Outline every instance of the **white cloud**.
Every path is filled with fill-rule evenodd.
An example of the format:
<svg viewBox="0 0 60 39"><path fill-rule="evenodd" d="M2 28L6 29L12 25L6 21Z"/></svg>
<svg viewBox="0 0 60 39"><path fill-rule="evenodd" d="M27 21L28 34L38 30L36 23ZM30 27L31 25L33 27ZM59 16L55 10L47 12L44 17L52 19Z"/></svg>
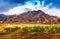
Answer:
<svg viewBox="0 0 60 39"><path fill-rule="evenodd" d="M31 10L35 10L35 6L30 2L26 2L26 4L24 5L15 7L6 12L2 12L6 15L10 15L17 14L18 15L19 14L23 14L21 13L26 12L30 10L31 8ZM24 10L27 8L29 10Z"/></svg>
<svg viewBox="0 0 60 39"><path fill-rule="evenodd" d="M56 16L60 17L59 13L60 15L60 9L53 8L49 9L48 7L53 4L51 2L48 6L44 7L43 4L44 6L44 0L42 4L42 6L39 1L38 1L37 5L34 5L34 4L30 2L26 2L26 4L24 5L15 7L6 12L1 12L5 14L5 15L9 15L18 14L16 15L21 14L24 12L26 12L30 10L32 11L33 10L41 10L48 14L52 15L56 15ZM29 10L24 10L27 8Z"/></svg>

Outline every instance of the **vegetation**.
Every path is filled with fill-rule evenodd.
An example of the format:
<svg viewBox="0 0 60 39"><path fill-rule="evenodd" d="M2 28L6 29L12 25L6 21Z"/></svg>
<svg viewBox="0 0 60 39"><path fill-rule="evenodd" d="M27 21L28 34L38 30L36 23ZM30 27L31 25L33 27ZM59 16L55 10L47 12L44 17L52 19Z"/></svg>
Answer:
<svg viewBox="0 0 60 39"><path fill-rule="evenodd" d="M6 27L5 26L4 31L0 32L1 35L7 34L15 31L21 28L17 26L15 27Z"/></svg>
<svg viewBox="0 0 60 39"><path fill-rule="evenodd" d="M51 33L60 33L60 25L59 24L57 25L58 24L54 25L50 25L38 24L25 24L21 25L23 24L19 25L17 24L15 25L9 25L10 27L5 26L5 27L2 28L2 30L4 31L0 32L0 34L7 34L13 32L14 32L19 29L22 30L26 31L27 32L38 32ZM1 30L1 29L0 29L0 30Z"/></svg>
<svg viewBox="0 0 60 39"><path fill-rule="evenodd" d="M22 30L29 32L40 32L51 33L60 33L60 25L59 27L55 26L38 26L34 27L23 27Z"/></svg>
<svg viewBox="0 0 60 39"><path fill-rule="evenodd" d="M11 25L7 24L9 25L6 24L2 25L4 24L0 24L1 28L0 26L0 39L56 39L60 38L60 24L49 25L45 24L47 25L43 24L9 24Z"/></svg>
<svg viewBox="0 0 60 39"><path fill-rule="evenodd" d="M13 32L19 29L22 30L26 31L27 32L38 32L51 33L60 33L60 26L38 26L30 27L32 26L28 27L28 26L23 27L19 26L21 27L15 26L13 27L8 27L2 28L5 30L1 33L5 34ZM5 32L4 33L4 31L5 31Z"/></svg>
<svg viewBox="0 0 60 39"><path fill-rule="evenodd" d="M19 27L7 27L9 28L5 28L3 29L7 32L13 32L21 28Z"/></svg>

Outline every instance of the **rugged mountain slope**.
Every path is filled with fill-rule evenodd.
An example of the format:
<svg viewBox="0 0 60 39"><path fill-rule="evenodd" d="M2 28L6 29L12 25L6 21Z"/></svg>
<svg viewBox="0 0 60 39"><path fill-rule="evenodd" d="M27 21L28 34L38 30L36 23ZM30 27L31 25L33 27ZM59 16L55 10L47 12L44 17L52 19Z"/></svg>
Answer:
<svg viewBox="0 0 60 39"><path fill-rule="evenodd" d="M19 15L15 15L11 17L6 19L4 22L5 23L38 23L47 24L56 23L60 23L60 18L59 18L56 16L52 16L44 13L43 11L39 10L37 11L29 11Z"/></svg>

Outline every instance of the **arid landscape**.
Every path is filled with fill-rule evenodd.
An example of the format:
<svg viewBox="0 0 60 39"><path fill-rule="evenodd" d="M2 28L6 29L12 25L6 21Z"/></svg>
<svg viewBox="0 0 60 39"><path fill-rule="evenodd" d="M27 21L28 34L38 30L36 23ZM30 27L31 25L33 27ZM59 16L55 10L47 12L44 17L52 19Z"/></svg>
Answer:
<svg viewBox="0 0 60 39"><path fill-rule="evenodd" d="M0 19L1 20L0 23L0 27L1 25L0 30L0 39L60 39L60 18L56 16L54 16L47 14L40 10L36 11L32 11L24 12L23 14L17 15L11 15L7 17L7 15L5 19L4 17L6 16L4 15L0 16L0 17L4 18L4 19Z"/></svg>
<svg viewBox="0 0 60 39"><path fill-rule="evenodd" d="M0 0L0 39L60 39L60 0Z"/></svg>

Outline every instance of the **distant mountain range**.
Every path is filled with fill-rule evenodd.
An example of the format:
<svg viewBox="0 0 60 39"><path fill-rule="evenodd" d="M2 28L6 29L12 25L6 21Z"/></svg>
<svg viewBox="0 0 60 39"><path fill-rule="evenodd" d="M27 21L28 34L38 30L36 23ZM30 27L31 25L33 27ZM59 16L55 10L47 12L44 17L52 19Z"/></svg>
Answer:
<svg viewBox="0 0 60 39"><path fill-rule="evenodd" d="M3 15L5 14L0 14L0 21L1 21L9 17L10 16Z"/></svg>
<svg viewBox="0 0 60 39"><path fill-rule="evenodd" d="M60 18L56 16L54 16L47 14L40 10L36 11L31 11L25 12L19 15L5 16L7 15L0 14L0 20L4 21L2 22L5 23L33 23L46 24L51 24L52 23L53 24L60 23Z"/></svg>

